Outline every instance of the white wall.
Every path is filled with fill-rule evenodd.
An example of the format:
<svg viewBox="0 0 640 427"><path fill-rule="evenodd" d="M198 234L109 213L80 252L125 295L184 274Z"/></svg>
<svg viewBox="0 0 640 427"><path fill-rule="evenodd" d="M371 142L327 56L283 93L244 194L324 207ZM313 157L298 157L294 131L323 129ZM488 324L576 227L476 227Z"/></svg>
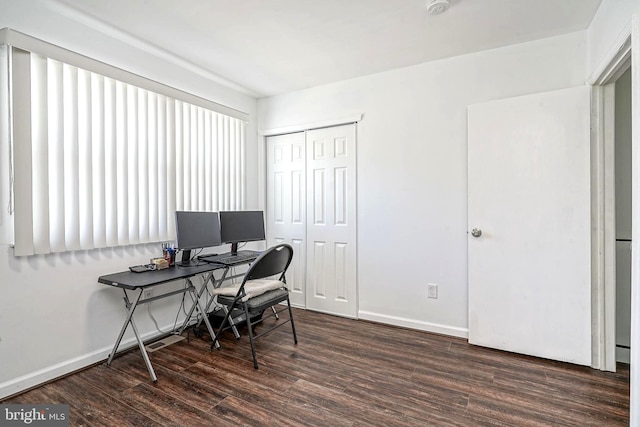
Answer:
<svg viewBox="0 0 640 427"><path fill-rule="evenodd" d="M358 125L358 258L359 316L363 318L462 336L467 334L467 194L466 105L495 99L576 86L584 84L586 67L586 32L579 32L563 36L415 66L260 100L259 105L259 129L263 131L339 118L355 112L364 114L364 120ZM439 299L427 299L427 283L439 284Z"/></svg>
<svg viewBox="0 0 640 427"><path fill-rule="evenodd" d="M7 236L11 222L7 212L8 201L7 162L8 151L6 137L2 142L0 150L0 289L0 398L94 362L105 359L110 351L124 319L125 311L121 290L97 284L97 278L101 275L124 270L131 265L143 263L160 252L159 245L142 245L55 255L15 258L12 253ZM256 128L256 101L251 96L224 86L216 81L214 76L207 75L188 65L172 62L171 58L162 59L145 45L133 46L133 40L90 21L80 22L86 18L59 7L57 3L45 0L0 0L0 28L9 27L46 41L244 112L251 116L247 131L248 207L258 207ZM177 311L179 298L151 303L151 311L162 328L172 325ZM154 334L155 327L144 305L137 315L137 324L142 334ZM131 341L132 335L129 331L124 340Z"/></svg>

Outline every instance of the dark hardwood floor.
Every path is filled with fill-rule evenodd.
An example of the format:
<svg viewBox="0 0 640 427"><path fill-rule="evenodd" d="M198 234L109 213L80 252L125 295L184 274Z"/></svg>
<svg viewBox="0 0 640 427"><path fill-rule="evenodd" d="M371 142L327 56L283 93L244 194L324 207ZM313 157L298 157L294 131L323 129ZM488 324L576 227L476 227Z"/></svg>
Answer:
<svg viewBox="0 0 640 427"><path fill-rule="evenodd" d="M221 339L222 349L210 352L208 342L194 337L149 354L159 379L156 384L152 383L138 349L134 349L115 359L110 367L98 365L6 400L1 403L68 403L71 409L71 426L108 426L364 426L627 426L629 422L629 368L620 364L618 374L607 373L584 367L498 351L469 345L465 340L299 310L294 312L299 344L294 346L289 324L256 341L260 369L254 370L246 330L237 342L230 333Z"/></svg>

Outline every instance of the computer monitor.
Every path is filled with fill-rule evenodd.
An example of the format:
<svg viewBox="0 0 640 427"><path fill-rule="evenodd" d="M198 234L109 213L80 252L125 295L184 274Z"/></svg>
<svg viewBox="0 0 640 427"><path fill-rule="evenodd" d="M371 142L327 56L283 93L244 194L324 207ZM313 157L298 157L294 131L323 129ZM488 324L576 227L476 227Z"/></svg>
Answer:
<svg viewBox="0 0 640 427"><path fill-rule="evenodd" d="M177 241L177 249L183 251L181 265L188 265L191 258L191 250L209 247L219 246L223 243L221 239L220 230L220 222L218 212L176 211L175 218Z"/></svg>
<svg viewBox="0 0 640 427"><path fill-rule="evenodd" d="M237 254L238 243L253 241L265 240L264 216L262 211L222 211L220 214L220 222L221 238L224 243L232 243L231 250L232 256Z"/></svg>

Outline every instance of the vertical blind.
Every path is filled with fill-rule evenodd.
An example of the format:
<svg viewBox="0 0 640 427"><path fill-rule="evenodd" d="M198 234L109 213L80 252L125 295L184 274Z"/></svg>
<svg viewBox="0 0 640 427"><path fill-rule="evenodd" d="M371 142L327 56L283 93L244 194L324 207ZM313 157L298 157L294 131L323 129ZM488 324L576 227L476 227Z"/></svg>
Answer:
<svg viewBox="0 0 640 427"><path fill-rule="evenodd" d="M15 211L15 255L41 254L171 240L175 238L174 210L213 211L243 209L245 198L245 122L207 109L20 49L12 48L11 64L12 132L15 179L14 185Z"/></svg>

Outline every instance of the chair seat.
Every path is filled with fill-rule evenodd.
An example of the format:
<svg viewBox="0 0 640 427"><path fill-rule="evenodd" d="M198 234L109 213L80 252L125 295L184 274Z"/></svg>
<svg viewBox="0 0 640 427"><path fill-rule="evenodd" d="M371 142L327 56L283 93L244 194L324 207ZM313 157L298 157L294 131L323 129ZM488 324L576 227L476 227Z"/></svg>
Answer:
<svg viewBox="0 0 640 427"><path fill-rule="evenodd" d="M258 279L246 281L244 286L245 296L240 300L244 302L249 299L262 294L270 290L279 289L286 285L280 280ZM212 295L220 295L230 297L235 297L239 290L241 284L233 284L233 285L216 288L212 290Z"/></svg>
<svg viewBox="0 0 640 427"><path fill-rule="evenodd" d="M267 308L286 300L288 297L288 290L285 288L280 288L274 290L268 291L262 294L252 298L247 301L247 306L251 314L260 312ZM218 303L225 304L223 305L232 306L234 298L218 295Z"/></svg>

